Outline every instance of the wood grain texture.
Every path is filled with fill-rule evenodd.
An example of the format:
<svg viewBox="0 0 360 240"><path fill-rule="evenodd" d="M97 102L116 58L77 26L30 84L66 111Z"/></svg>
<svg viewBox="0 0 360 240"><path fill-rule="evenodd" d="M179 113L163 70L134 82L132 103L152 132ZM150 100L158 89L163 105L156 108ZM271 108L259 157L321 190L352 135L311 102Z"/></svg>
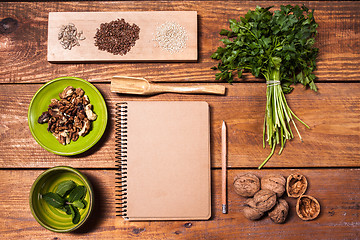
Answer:
<svg viewBox="0 0 360 240"><path fill-rule="evenodd" d="M254 9L256 5L277 7L290 2L255 1L227 1L225 5L223 1L143 1L104 2L85 2L49 2L1 3L0 8L0 18L10 17L18 20L18 27L13 33L0 35L0 83L34 83L45 82L56 77L65 76L70 74L85 78L94 82L109 82L112 76L117 75L144 77L152 81L203 82L214 81L214 71L209 69L217 63L209 57L220 45L218 32L223 28L228 28L228 19L241 17L250 9ZM47 32L48 12L55 11L115 11L120 11L198 11L199 50L199 59L197 63L126 63L100 64L52 64L47 62ZM342 2L311 1L301 2L292 2L292 4L305 4L311 9L315 9L315 16L319 25L319 32L317 45L320 49L317 74L319 82L324 81L360 81L360 74L358 67L360 63L359 39L360 29L359 5L356 1ZM262 81L246 75L246 81Z"/></svg>
<svg viewBox="0 0 360 240"><path fill-rule="evenodd" d="M255 168L266 158L270 151L269 147L262 149L262 129L265 110L265 84L246 83L248 84L224 84L227 88L227 96L163 94L150 97L146 97L118 95L110 92L110 84L94 84L103 95L108 106L109 118L108 126L102 139L91 149L83 154L71 157L58 156L48 152L40 147L32 137L27 124L27 110L32 97L42 84L16 84L0 85L0 168L16 168L49 167L56 165L69 165L76 167L101 168L114 168L115 146L114 137L115 133L114 124L115 104L122 101L138 100L149 101L157 100L162 101L168 100L175 101L205 101L209 103L211 115L211 155L212 167L221 167L221 124L224 119L227 123L228 135L228 167L240 167ZM289 105L296 114L311 127L310 131L296 121L304 141L300 143L298 135L287 143L282 155L275 154L265 167L360 167L360 83L354 83L342 84L330 83L319 84L319 92L315 93L299 86L287 97Z"/></svg>
<svg viewBox="0 0 360 240"><path fill-rule="evenodd" d="M112 62L133 61L151 62L188 61L194 62L198 60L197 19L197 11L139 11L135 12L79 12L75 14L72 12L49 12L48 39L48 61L53 62L103 62L108 61ZM101 25L118 19L123 19L132 26L135 24L139 29L139 38L125 55L115 55L106 51L101 51L94 44L94 38ZM79 31L83 31L83 35L87 38L79 42L79 46L76 46L70 50L63 48L58 39L58 35L61 27L69 23L73 23ZM172 46L179 47L179 49L166 49L155 39L160 31L162 40L169 36L170 31L172 34ZM179 44L174 44L177 40ZM177 39L183 36L181 40ZM181 34L180 28L183 29ZM165 31L167 35L163 35Z"/></svg>
<svg viewBox="0 0 360 240"><path fill-rule="evenodd" d="M331 233L331 239L358 239L360 235L359 221L360 207L360 196L359 189L360 169L329 169L323 170L290 169L286 170L272 170L250 171L260 177L272 173L281 174L285 177L292 173L299 172L305 175L309 182L309 187L306 193L316 198L321 203L321 213L317 219L306 222L297 217L295 210L296 200L285 197L290 206L289 216L285 224L274 224L267 216L258 221L247 220L242 214L244 199L236 194L232 186L234 175L249 172L246 170L232 170L228 172L229 214L221 214L221 170L212 170L212 218L207 221L164 221L126 222L120 217L115 217L115 180L115 170L81 170L90 180L94 186L95 198L94 211L85 225L74 233L54 233L41 227L32 216L28 202L28 194L33 182L42 171L38 170L0 170L1 177L7 181L0 181L0 191L3 197L0 206L0 239L116 239L130 239L134 238L145 239L278 239L315 239L329 239Z"/></svg>

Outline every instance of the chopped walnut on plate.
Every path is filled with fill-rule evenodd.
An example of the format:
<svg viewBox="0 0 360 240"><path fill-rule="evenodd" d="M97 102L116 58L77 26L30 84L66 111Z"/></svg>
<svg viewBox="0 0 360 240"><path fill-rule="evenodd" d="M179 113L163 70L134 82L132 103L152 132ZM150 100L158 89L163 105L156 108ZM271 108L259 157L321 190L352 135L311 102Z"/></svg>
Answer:
<svg viewBox="0 0 360 240"><path fill-rule="evenodd" d="M89 99L82 88L78 88L76 89L71 86L68 86L59 94L60 100L56 99L52 99L47 111L42 113L37 122L41 124L48 123L48 127L47 130L52 133L55 138L63 145L69 144L72 141L77 141L80 136L84 136L91 130L91 121L96 121L97 115L93 111Z"/></svg>

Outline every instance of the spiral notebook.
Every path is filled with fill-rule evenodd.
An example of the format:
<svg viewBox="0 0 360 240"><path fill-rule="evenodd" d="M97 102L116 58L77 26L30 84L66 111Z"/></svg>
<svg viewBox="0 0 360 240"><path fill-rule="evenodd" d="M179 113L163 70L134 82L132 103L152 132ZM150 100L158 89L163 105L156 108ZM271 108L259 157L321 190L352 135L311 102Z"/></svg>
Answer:
<svg viewBox="0 0 360 240"><path fill-rule="evenodd" d="M118 103L116 107L116 154L118 171L117 175L117 214L127 220L205 220L210 218L211 214L210 132L209 115L209 105L205 102L185 102L181 101L163 102L138 102L128 102Z"/></svg>

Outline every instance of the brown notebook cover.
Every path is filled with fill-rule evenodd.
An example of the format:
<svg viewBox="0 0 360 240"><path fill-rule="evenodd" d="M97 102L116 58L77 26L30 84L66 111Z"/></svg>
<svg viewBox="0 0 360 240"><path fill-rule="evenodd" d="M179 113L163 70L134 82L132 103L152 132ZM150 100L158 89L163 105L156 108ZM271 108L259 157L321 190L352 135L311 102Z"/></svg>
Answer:
<svg viewBox="0 0 360 240"><path fill-rule="evenodd" d="M118 214L129 220L202 220L209 219L211 215L210 135L209 112L209 105L205 102L125 102L117 105L117 160L119 168L118 187Z"/></svg>

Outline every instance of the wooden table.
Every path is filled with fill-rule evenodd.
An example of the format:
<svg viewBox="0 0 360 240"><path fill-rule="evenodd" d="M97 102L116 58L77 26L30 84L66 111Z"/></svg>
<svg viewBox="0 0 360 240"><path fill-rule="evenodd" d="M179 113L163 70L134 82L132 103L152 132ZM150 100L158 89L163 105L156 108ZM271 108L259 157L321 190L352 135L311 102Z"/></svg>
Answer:
<svg viewBox="0 0 360 240"><path fill-rule="evenodd" d="M320 239L360 239L360 233L360 73L359 69L360 63L360 3L355 1L339 2L316 1L291 3L305 4L311 9L315 9L315 16L319 26L317 45L320 49L317 72L319 92L315 93L298 85L287 98L292 110L311 126L310 131L299 124L304 142L300 142L297 137L288 143L282 156L274 155L263 170L255 170L270 151L262 148L262 128L265 105L265 83L246 74L245 80L237 81L232 85L223 83L227 88L226 96L164 94L151 97L127 96L110 93L110 80L113 75L144 77L155 82L208 84L215 82L214 71L209 69L217 63L209 57L219 45L219 30L228 27L228 19L238 18L257 5L266 6L285 4L290 2L206 1L176 1L92 2L0 3L0 19L9 17L18 21L17 30L7 34L0 33L0 239L123 239L136 237L140 239ZM114 109L116 103L125 100L169 100L208 101L211 109L212 213L210 221L173 221L127 222L115 216L115 196ZM198 10L199 61L195 63L126 63L52 64L47 61L47 31L48 11L147 11L151 10ZM101 141L86 153L71 157L58 156L48 152L39 146L31 135L27 122L27 111L31 98L43 84L54 78L68 75L80 77L93 83L103 94L109 110L109 120L107 129ZM79 169L87 175L94 186L96 205L93 214L84 227L73 233L61 234L51 232L41 227L32 216L28 202L29 190L36 177L46 169L60 165L68 165ZM316 220L307 222L300 220L295 213L295 199L288 199L290 206L290 214L285 224L277 225L267 218L254 222L247 220L242 214L243 198L235 194L232 183L235 174L251 172L261 177L270 173L278 173L286 176L296 172L304 174L309 180L308 194L317 198L321 205L321 214ZM221 167L220 148L222 119L228 124L228 194L229 214L221 214Z"/></svg>

